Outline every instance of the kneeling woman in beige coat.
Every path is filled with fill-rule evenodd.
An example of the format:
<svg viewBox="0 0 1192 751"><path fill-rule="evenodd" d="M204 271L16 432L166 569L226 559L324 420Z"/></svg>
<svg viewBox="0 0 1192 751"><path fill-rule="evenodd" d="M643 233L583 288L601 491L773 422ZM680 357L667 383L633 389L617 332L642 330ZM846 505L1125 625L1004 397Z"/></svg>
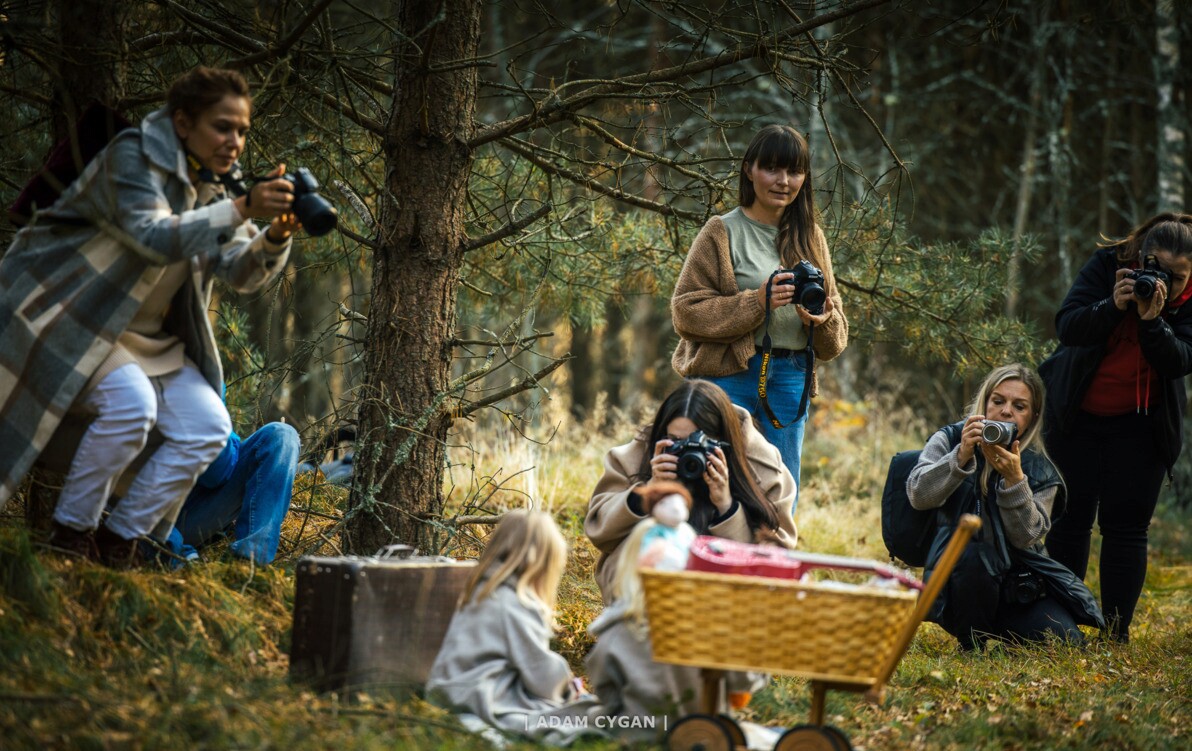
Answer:
<svg viewBox="0 0 1192 751"><path fill-rule="evenodd" d="M696 532L746 542L772 541L793 548L797 537L791 511L797 492L795 481L776 448L762 436L745 410L732 404L722 389L706 380L687 380L662 402L651 424L644 427L633 441L610 450L605 457L605 470L591 497L584 530L601 555L596 565L596 578L606 605L612 600L611 589L624 541L636 524L645 518L636 490L651 480L676 480L679 458L665 450L700 430L709 438L729 444L724 448L716 448L708 454L704 476L684 481L694 498L690 521Z"/></svg>

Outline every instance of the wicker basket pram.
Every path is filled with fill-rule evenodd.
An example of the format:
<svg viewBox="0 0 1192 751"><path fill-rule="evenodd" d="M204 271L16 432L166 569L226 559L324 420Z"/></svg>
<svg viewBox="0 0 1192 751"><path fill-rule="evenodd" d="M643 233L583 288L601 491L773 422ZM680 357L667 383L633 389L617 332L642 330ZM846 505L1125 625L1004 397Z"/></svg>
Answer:
<svg viewBox="0 0 1192 751"><path fill-rule="evenodd" d="M859 587L846 590L827 583L806 583L780 579L691 571L665 572L646 569L641 572L654 656L660 662L735 670L747 670L794 675L836 683L875 685L878 670L896 645L899 633L913 612L918 597L916 592Z"/></svg>
<svg viewBox="0 0 1192 751"><path fill-rule="evenodd" d="M717 715L723 671L750 670L809 678L811 689L811 724L792 727L779 740L774 751L847 751L852 748L842 730L822 724L827 689L865 693L871 700L882 702L886 685L980 520L976 516L964 515L937 564L931 579L920 592L873 586L856 586L700 571L668 572L646 569L640 571L655 661L703 668L702 714L686 716L672 727L666 745L673 751L731 751L745 747L741 728L728 715ZM841 567L856 570L854 559L840 559L851 564ZM887 568L875 563L875 572Z"/></svg>

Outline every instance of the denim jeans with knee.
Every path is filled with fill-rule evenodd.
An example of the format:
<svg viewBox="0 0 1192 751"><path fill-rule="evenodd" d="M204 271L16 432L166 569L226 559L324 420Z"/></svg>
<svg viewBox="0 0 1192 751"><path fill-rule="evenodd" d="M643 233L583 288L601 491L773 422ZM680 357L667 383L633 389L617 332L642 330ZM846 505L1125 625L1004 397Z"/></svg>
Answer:
<svg viewBox="0 0 1192 751"><path fill-rule="evenodd" d="M750 358L746 371L727 376L705 378L723 388L733 403L749 411L759 425L765 438L778 448L782 459L799 486L801 455L807 415L795 422L806 381L806 355L800 352L792 356L771 358L769 378L767 386L767 399L772 410L785 427L779 429L773 425L759 402L758 387L762 355L756 354ZM792 515L796 507L792 503Z"/></svg>
<svg viewBox="0 0 1192 751"><path fill-rule="evenodd" d="M299 452L299 438L293 427L275 421L264 426L242 441L233 433L224 452L200 479L186 500L169 541L171 551L184 558L197 548L228 532L235 536L230 548L233 555L266 565L274 560L279 545L281 526L289 508Z"/></svg>

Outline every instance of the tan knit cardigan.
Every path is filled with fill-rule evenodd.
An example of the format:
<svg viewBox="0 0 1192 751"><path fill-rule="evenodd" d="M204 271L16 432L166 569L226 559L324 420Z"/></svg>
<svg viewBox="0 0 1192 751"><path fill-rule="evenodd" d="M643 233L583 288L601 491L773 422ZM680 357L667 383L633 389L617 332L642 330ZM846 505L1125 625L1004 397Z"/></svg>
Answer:
<svg viewBox="0 0 1192 751"><path fill-rule="evenodd" d="M678 374L685 377L720 377L746 370L748 361L756 352L754 332L764 322L764 309L754 290L739 291L732 265L727 232L720 216L713 216L703 227L690 248L671 299L671 309L674 328L681 338L672 357L672 365ZM836 286L826 241L818 224L815 228L811 258L807 259L825 274L825 292L832 298L834 309L827 322L815 328L813 345L817 360L828 361L838 356L848 344L848 324ZM813 372L812 395L818 393L818 382Z"/></svg>

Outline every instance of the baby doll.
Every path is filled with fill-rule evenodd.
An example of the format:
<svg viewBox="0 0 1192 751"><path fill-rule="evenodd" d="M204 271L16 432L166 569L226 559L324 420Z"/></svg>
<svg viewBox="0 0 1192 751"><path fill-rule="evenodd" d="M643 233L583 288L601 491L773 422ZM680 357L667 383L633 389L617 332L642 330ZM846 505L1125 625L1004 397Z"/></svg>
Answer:
<svg viewBox="0 0 1192 751"><path fill-rule="evenodd" d="M642 536L638 561L640 566L669 571L678 571L686 568L690 548L696 536L693 527L687 523L692 505L692 498L687 488L680 483L671 481L652 482L638 490L643 512L651 517L653 524L644 521L648 526Z"/></svg>

